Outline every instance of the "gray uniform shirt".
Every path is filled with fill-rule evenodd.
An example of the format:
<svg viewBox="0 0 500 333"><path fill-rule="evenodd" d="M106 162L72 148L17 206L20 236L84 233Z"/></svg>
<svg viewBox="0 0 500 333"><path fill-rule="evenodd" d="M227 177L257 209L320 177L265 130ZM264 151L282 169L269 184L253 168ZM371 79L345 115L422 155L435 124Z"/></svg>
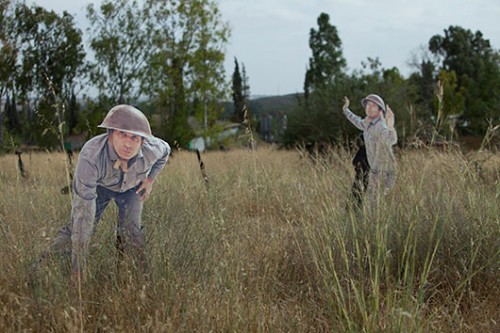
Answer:
<svg viewBox="0 0 500 333"><path fill-rule="evenodd" d="M348 109L343 110L344 114L351 123L363 132L366 149L371 172L377 172L381 171L388 172L396 172L396 163L392 149L392 146L397 143L397 134L394 128L389 128L385 122L379 117L370 121L369 117L361 118L353 113Z"/></svg>
<svg viewBox="0 0 500 333"><path fill-rule="evenodd" d="M72 241L74 246L83 247L85 251L91 235L93 222L95 217L96 209L97 185L102 186L116 192L124 192L133 188L148 177L154 179L166 164L171 148L166 142L158 138L147 139L136 156L128 161L128 170L125 174L120 168L114 169L115 162L119 158L108 139L108 134L103 134L90 139L83 147L79 156L73 184L74 194L73 205L71 214L72 230Z"/></svg>

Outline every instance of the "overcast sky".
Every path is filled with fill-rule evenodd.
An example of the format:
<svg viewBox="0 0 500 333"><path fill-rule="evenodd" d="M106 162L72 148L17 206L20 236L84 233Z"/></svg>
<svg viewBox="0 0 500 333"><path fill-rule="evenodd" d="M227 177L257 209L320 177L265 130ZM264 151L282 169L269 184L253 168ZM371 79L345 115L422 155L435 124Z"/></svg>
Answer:
<svg viewBox="0 0 500 333"><path fill-rule="evenodd" d="M317 29L317 18L323 11L330 16L330 23L336 27L342 41L343 51L349 70L361 69L361 61L366 61L367 57L379 58L384 68L397 67L405 77L411 70L408 64L413 54L423 47L426 48L429 40L433 35L440 34L451 25L457 25L474 32L478 30L483 33L484 38L489 39L493 48L500 49L500 0L297 0L218 0L223 20L229 23L232 33L226 52L225 69L229 81L234 69L234 58L245 65L252 95L272 95L302 92L305 72L311 52L308 45L309 33L311 27ZM73 15L80 24L85 24L85 5L91 2L99 3L99 0L34 0L37 5L60 12L66 10Z"/></svg>

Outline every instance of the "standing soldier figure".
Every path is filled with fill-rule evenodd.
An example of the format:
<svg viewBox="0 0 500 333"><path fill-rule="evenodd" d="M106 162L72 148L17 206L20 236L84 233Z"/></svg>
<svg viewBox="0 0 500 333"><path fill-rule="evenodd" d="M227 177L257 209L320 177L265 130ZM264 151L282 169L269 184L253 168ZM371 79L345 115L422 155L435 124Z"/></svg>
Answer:
<svg viewBox="0 0 500 333"><path fill-rule="evenodd" d="M378 204L378 200L388 194L395 184L397 176L397 167L392 148L397 142L397 135L394 125L395 123L394 114L389 105L386 105L381 97L375 94L371 94L362 99L361 103L365 109L366 117L363 118L352 113L349 108L350 102L348 98L344 97L343 113L346 117L354 126L363 131L364 140L369 167L368 196L371 209L376 211Z"/></svg>

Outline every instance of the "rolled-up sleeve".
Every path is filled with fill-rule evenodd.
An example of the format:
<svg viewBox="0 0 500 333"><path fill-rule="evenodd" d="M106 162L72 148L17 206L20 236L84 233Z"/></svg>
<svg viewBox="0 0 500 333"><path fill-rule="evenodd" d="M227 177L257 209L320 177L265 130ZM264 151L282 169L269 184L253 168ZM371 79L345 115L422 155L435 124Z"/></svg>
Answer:
<svg viewBox="0 0 500 333"><path fill-rule="evenodd" d="M397 142L397 134L395 129L393 128L384 127L383 132L382 130L381 136L383 137L383 141L390 145L391 146L396 144Z"/></svg>
<svg viewBox="0 0 500 333"><path fill-rule="evenodd" d="M166 164L171 151L171 149L168 143L156 137L151 143L154 147L153 151L154 150L157 155L157 159L151 168L150 173L148 174L148 178L155 179L160 171L164 168Z"/></svg>
<svg viewBox="0 0 500 333"><path fill-rule="evenodd" d="M359 129L364 131L365 129L364 119L356 115L348 109L344 109L343 112L346 117L353 125Z"/></svg>

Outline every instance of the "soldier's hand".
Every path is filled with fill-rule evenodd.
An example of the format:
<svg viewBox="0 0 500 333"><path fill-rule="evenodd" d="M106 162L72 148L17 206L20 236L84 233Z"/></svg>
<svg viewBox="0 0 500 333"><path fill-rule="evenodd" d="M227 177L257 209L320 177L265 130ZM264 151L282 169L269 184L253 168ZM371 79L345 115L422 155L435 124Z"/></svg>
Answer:
<svg viewBox="0 0 500 333"><path fill-rule="evenodd" d="M395 119L394 114L388 104L386 107L387 110L385 118L386 123L389 128L394 128Z"/></svg>
<svg viewBox="0 0 500 333"><path fill-rule="evenodd" d="M350 104L350 99L349 101L348 97L344 96L344 101L343 110L344 110L348 109Z"/></svg>
<svg viewBox="0 0 500 333"><path fill-rule="evenodd" d="M153 182L154 184L154 179L147 177L143 182L142 180L140 187L136 190L136 194L139 194L142 201L146 200L150 195L152 190Z"/></svg>

